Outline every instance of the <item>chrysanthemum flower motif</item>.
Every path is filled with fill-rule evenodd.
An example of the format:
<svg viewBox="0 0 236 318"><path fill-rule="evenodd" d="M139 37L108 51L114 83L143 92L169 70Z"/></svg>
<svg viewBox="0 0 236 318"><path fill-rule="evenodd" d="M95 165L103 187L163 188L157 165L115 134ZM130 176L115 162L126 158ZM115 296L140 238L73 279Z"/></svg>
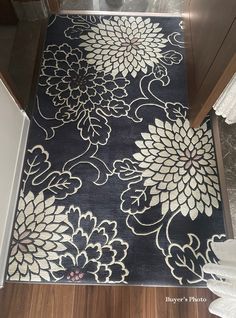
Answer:
<svg viewBox="0 0 236 318"><path fill-rule="evenodd" d="M152 67L163 57L162 50L166 45L167 40L160 31L163 30L159 27L159 23L152 23L150 18L144 19L140 17L122 17L116 17L112 20L102 19L103 23L99 23L96 27L91 27L91 32L80 37L84 41L79 45L85 48L86 51L90 52L87 56L88 64L95 64L98 70L103 70L115 76L120 72L125 78L129 72L134 78L140 70L146 74L148 65Z"/></svg>
<svg viewBox="0 0 236 318"><path fill-rule="evenodd" d="M117 236L117 223L114 221L105 220L99 223L92 212L81 213L81 209L71 206L68 212L68 218L70 227L73 229L72 237L70 241L73 246L73 248L60 257L60 270L53 272L54 277L58 280L69 282L84 282L115 283L124 282L125 278L129 273L123 262L127 254L128 244Z"/></svg>
<svg viewBox="0 0 236 318"><path fill-rule="evenodd" d="M44 52L41 74L39 81L40 85L46 87L46 94L53 97L53 104L56 106L61 106L60 110L57 114L58 119L62 119L66 122L75 119L78 115L79 108L90 110L94 109L96 105L106 106L111 100L122 97L126 94L124 88L129 83L125 79L119 78L114 80L112 76L109 74L104 75L104 72L97 72L94 66L88 65L86 60L82 58L82 52L78 49L73 49L67 43L59 46L55 45L49 45Z"/></svg>
<svg viewBox="0 0 236 318"><path fill-rule="evenodd" d="M58 258L58 253L66 250L64 243L68 241L69 237L63 233L69 228L64 222L66 222L67 216L63 213L64 207L54 205L55 198L51 197L45 200L42 191L36 197L31 191L25 196L21 191L18 207L15 225L13 232L12 244L10 254L8 272L8 276L10 280L32 281L51 280L50 271L59 269L55 262Z"/></svg>
<svg viewBox="0 0 236 318"><path fill-rule="evenodd" d="M220 197L214 149L211 130L208 130L206 122L198 129L192 129L189 124L189 120L182 121L179 119L173 124L156 119L154 125L149 125L149 133L142 133L143 140L135 142L140 149L140 152L135 154L134 158L140 162L139 166L143 169L144 185L150 187L150 191L152 198L150 205L155 206L160 203L162 213L165 214L169 211L173 212L179 209L185 217L188 213L193 220L197 217L199 212L211 216L213 207L218 208Z"/></svg>

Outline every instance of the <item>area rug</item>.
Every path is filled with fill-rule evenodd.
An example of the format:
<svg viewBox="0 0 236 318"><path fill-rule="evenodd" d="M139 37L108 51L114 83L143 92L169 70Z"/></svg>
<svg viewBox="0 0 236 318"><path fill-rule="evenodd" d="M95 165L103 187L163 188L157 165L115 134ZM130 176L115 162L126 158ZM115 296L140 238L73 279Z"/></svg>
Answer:
<svg viewBox="0 0 236 318"><path fill-rule="evenodd" d="M187 105L183 34L183 23L179 17L147 17L80 15L57 15L50 19L42 62L35 110L31 126L9 259L8 280L51 283L156 285L187 286L204 286L208 277L202 270L204 263L217 261L211 247L212 242L225 239L222 211L212 133L209 119L198 129L191 129L186 117Z"/></svg>

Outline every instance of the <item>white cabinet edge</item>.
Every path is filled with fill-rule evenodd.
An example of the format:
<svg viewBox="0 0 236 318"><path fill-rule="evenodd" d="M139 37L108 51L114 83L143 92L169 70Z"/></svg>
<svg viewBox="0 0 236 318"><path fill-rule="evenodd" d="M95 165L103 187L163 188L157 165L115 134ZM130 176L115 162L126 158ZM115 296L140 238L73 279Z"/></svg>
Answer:
<svg viewBox="0 0 236 318"><path fill-rule="evenodd" d="M8 256L13 225L15 217L16 205L17 205L19 188L20 187L21 177L24 160L27 142L30 123L29 119L25 112L21 109L22 115L23 113L24 118L21 131L21 135L19 144L18 149L18 154L16 158L15 166L14 177L12 184L11 192L9 201L8 205L7 218L4 236L3 242L3 246L7 248L2 249L0 257L0 268L6 270L0 272L0 287L1 289L4 285Z"/></svg>

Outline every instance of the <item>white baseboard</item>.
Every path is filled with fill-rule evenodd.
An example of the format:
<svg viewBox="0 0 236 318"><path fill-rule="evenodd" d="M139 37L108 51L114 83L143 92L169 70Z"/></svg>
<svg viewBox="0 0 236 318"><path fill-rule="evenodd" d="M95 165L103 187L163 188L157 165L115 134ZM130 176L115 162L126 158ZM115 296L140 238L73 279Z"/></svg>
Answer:
<svg viewBox="0 0 236 318"><path fill-rule="evenodd" d="M15 162L15 166L14 177L13 177L11 190L9 196L8 208L6 212L7 215L5 221L5 228L1 234L1 237L3 234L2 245L0 248L0 288L2 288L4 284L9 250L13 227L18 198L19 189L21 180L21 176L24 160L27 141L30 122L28 117L22 109L21 111L23 118L21 132L19 139L18 153Z"/></svg>

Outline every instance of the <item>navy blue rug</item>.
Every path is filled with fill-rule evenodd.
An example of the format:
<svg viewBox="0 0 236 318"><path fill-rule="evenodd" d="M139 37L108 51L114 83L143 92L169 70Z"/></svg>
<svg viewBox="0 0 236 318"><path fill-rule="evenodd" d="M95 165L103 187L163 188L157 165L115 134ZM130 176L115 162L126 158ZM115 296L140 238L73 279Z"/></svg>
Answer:
<svg viewBox="0 0 236 318"><path fill-rule="evenodd" d="M50 18L38 86L38 95L30 131L9 260L8 280L38 282L94 284L124 283L142 285L179 285L204 286L207 278L202 269L204 263L217 261L211 249L211 242L224 240L224 227L213 141L209 118L199 129L191 129L186 118L187 106L183 35L183 23L180 18L166 17L141 17L60 15Z"/></svg>

